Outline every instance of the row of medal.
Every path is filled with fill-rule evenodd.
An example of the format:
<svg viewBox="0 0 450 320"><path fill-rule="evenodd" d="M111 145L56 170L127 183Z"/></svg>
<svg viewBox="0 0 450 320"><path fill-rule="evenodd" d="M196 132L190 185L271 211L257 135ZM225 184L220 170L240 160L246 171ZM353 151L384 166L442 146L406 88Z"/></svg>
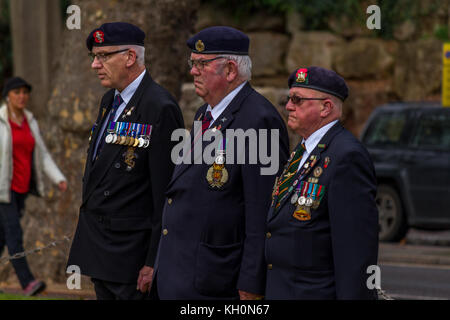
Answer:
<svg viewBox="0 0 450 320"><path fill-rule="evenodd" d="M306 221L311 219L311 209L316 210L319 206L322 199L325 193L325 187L316 183L312 183L303 181L297 185L297 188L291 198L291 204L296 205L296 208L293 214L293 217L301 221Z"/></svg>
<svg viewBox="0 0 450 320"><path fill-rule="evenodd" d="M324 186L319 184L303 181L297 185L297 188L291 198L291 204L299 206L306 207L314 209L317 209L324 194L325 188Z"/></svg>
<svg viewBox="0 0 450 320"><path fill-rule="evenodd" d="M108 126L107 130L107 134L104 141L108 144L116 144L129 146L142 148L146 148L149 146L151 133L152 129L152 125L146 124L133 123L125 122L113 122L111 121Z"/></svg>

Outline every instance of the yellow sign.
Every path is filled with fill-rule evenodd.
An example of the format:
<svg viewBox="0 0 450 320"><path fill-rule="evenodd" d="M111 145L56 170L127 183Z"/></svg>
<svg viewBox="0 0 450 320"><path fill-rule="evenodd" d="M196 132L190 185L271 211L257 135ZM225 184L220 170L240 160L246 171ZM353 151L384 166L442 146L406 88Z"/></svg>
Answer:
<svg viewBox="0 0 450 320"><path fill-rule="evenodd" d="M450 43L444 43L443 46L443 59L442 80L442 105L445 107L450 107Z"/></svg>

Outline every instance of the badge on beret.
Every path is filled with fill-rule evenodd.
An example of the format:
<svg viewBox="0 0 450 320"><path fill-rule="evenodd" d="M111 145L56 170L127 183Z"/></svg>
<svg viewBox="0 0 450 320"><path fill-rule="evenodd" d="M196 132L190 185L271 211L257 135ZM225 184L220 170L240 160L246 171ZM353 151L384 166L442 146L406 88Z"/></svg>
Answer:
<svg viewBox="0 0 450 320"><path fill-rule="evenodd" d="M296 82L302 83L304 82L308 83L307 80L307 69L305 68L301 68L297 70L296 77Z"/></svg>
<svg viewBox="0 0 450 320"><path fill-rule="evenodd" d="M94 33L93 38L94 36L94 41L97 43L103 43L104 41L104 33L100 30L98 30Z"/></svg>
<svg viewBox="0 0 450 320"><path fill-rule="evenodd" d="M205 47L204 43L200 40L197 41L195 46L197 51L202 52L205 48Z"/></svg>

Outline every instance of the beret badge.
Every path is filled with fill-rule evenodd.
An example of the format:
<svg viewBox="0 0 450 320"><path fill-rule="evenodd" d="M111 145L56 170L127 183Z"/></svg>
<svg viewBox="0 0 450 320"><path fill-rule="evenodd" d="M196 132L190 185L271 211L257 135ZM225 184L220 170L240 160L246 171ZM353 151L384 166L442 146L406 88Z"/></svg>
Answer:
<svg viewBox="0 0 450 320"><path fill-rule="evenodd" d="M93 38L94 36L94 41L97 43L103 43L104 41L104 33L102 31L98 30L94 33Z"/></svg>
<svg viewBox="0 0 450 320"><path fill-rule="evenodd" d="M297 70L296 77L296 82L301 83L306 82L306 84L308 83L307 80L307 69L305 68L301 68Z"/></svg>
<svg viewBox="0 0 450 320"><path fill-rule="evenodd" d="M200 52L202 52L205 48L205 47L204 43L200 40L198 40L195 45L196 50Z"/></svg>

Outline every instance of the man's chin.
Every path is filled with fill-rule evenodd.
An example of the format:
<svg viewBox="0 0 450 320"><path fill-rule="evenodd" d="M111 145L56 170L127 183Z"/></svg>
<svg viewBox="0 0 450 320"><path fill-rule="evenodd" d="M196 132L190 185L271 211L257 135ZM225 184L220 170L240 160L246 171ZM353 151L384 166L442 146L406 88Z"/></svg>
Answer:
<svg viewBox="0 0 450 320"><path fill-rule="evenodd" d="M104 87L109 88L113 88L113 87L110 81L105 79L100 79L100 84Z"/></svg>

